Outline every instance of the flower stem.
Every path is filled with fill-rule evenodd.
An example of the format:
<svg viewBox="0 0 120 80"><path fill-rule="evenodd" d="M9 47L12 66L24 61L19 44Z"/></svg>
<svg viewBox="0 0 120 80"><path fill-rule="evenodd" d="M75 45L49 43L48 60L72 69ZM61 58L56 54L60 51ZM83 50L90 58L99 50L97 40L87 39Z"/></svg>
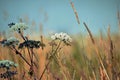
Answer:
<svg viewBox="0 0 120 80"><path fill-rule="evenodd" d="M19 33L22 38L24 41L28 41L28 39L25 39L25 38L22 33L21 30ZM28 46L27 48L28 52L31 63L32 66L32 59Z"/></svg>
<svg viewBox="0 0 120 80"><path fill-rule="evenodd" d="M14 49L16 54L17 54L30 66L31 66L29 62L25 59L21 53L13 46L13 50Z"/></svg>
<svg viewBox="0 0 120 80"><path fill-rule="evenodd" d="M40 80L41 80L44 74L47 69L47 68L51 61L51 59L56 53L60 46L62 41L60 41L56 49L53 53L49 58L50 59L44 69L39 79Z"/></svg>

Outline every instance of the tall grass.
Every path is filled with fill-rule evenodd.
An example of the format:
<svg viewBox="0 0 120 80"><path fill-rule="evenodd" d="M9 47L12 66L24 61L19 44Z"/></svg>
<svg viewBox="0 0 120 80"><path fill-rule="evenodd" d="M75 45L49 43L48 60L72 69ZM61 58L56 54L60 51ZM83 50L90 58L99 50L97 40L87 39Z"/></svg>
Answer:
<svg viewBox="0 0 120 80"><path fill-rule="evenodd" d="M73 40L73 41L70 47L66 46L60 42L57 42L56 46L50 46L49 44L51 43L49 38L43 35L43 27L41 23L40 26L40 34L39 38L36 39L37 40L39 39L41 42L46 44L46 47L42 47L38 49L34 50L28 48L20 50L19 53L23 53L19 56L16 56L16 54L14 54L14 52L7 48L3 47L0 44L0 51L1 57L0 55L0 60L4 60L6 59L14 61L14 62L19 64L17 69L18 73L12 80L120 80L120 48L119 50L120 44L120 37L119 32L117 32L114 34L110 32L110 24L107 31L106 29L106 34L103 35L101 30L100 36L94 36L90 30L88 26L84 21L83 24L87 31L89 35L89 36L81 34L72 36ZM70 3L73 10L78 24L83 23L78 20L80 20L78 14L75 8L74 3L70 0ZM0 41L1 41L6 38L6 36L7 34L1 32L0 35ZM37 77L36 79L28 74L31 74L29 73L28 73L30 69L34 69L34 76ZM118 11L118 26L120 26L120 22L119 13ZM27 35L30 36L26 38L32 38L37 36L35 36ZM18 34L14 34L15 37L20 38ZM21 34L20 34L23 39L22 41L25 40L23 35ZM33 20L33 25L32 28L34 28L33 26L35 26L35 22ZM25 20L20 19L20 22L22 22ZM0 73L4 70L0 69ZM21 60L21 57L25 57L23 58ZM83 36L82 38L81 40L81 36Z"/></svg>

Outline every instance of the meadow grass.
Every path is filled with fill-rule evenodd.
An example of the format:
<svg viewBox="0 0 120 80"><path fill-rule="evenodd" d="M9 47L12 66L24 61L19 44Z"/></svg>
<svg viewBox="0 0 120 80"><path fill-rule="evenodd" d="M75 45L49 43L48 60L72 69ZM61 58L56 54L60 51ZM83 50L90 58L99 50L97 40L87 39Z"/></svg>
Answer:
<svg viewBox="0 0 120 80"><path fill-rule="evenodd" d="M17 70L18 74L7 80L119 80L120 80L120 51L119 46L120 48L120 41L119 43L120 37L119 32L113 33L110 32L110 24L104 35L101 30L100 35L94 36L89 28L89 26L84 22L80 22L77 11L76 10L74 4L70 1L70 3L75 15L78 24L83 24L86 29L89 35L85 35L81 33L77 35L72 35L72 43L68 46L58 41L55 44L54 41L51 41L50 36L43 36L42 30L43 28L42 23L40 26L40 37L34 38L37 36L27 35L27 39L23 34L24 34L22 31L20 35L15 33L14 35L15 37L20 39L20 42L27 41L30 39L38 40L45 44L45 48L43 45L40 48L36 49L30 49L29 46L16 52L8 48L1 45L0 46L0 51L1 57L0 55L0 60L9 60L13 61L18 64ZM0 33L0 41L1 41L6 38L6 34L4 33ZM0 74L4 72L5 70L0 68ZM118 28L120 25L120 19L118 14L118 23L119 21ZM32 29L34 25L35 27L35 22L32 22ZM23 22L21 18L19 22ZM4 79L0 78L0 80L5 80L7 79ZM34 33L33 31L30 32ZM18 53L18 55L15 54ZM49 45L52 44L51 46Z"/></svg>
<svg viewBox="0 0 120 80"><path fill-rule="evenodd" d="M44 74L42 78L42 80L54 80L58 79L67 80L105 80L119 80L120 68L119 69L120 63L119 65L120 61L119 56L120 58L119 51L119 40L120 38L118 33L116 34L111 34L110 36L110 28L108 28L107 37L103 36L105 37L99 38L94 36L94 40L95 44L93 44L92 40L88 37L90 36L86 36L81 39L80 38L82 37L74 36L74 37L73 41L70 47L65 47L63 50L59 51L59 55L55 57L57 58L56 60L52 60L50 64ZM19 64L18 69L17 67L18 72L18 76L17 74L14 79L16 80L20 80L25 79L23 80L29 79L27 80L31 79L27 72L29 67L20 57L15 55L12 51L7 48L2 48L4 47L0 46L0 54L1 52L0 60L2 60L6 59L11 60ZM42 73L46 65L46 64L49 60L46 59L47 55L49 55L51 48L46 46L43 51L42 49L35 50L38 61L36 59L35 62L37 64L38 68L37 72L34 73L39 77ZM22 51L21 51L25 57L29 60L27 49L26 49ZM49 39L44 37L44 41L46 44L47 45L49 44ZM99 57L98 54L96 55L97 52L99 52ZM84 42L81 41L84 40Z"/></svg>

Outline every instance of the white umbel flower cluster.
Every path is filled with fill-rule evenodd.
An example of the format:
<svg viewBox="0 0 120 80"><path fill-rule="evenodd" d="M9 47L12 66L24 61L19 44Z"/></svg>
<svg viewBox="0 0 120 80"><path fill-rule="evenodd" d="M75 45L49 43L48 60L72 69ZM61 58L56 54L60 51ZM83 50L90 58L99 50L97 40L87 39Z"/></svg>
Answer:
<svg viewBox="0 0 120 80"><path fill-rule="evenodd" d="M12 26L9 28L13 31L19 31L17 32L21 31L26 30L28 27L29 26L24 23L14 23L16 24Z"/></svg>
<svg viewBox="0 0 120 80"><path fill-rule="evenodd" d="M4 46L13 46L18 45L19 41L19 40L13 37L11 37L8 39L3 41L2 44Z"/></svg>
<svg viewBox="0 0 120 80"><path fill-rule="evenodd" d="M65 42L72 42L72 38L66 33L60 32L62 33L55 33L55 34L51 36L52 40L61 40Z"/></svg>
<svg viewBox="0 0 120 80"><path fill-rule="evenodd" d="M17 63L16 65L13 61L5 60L1 60L0 63L0 68L4 68L9 69L11 67L17 67Z"/></svg>

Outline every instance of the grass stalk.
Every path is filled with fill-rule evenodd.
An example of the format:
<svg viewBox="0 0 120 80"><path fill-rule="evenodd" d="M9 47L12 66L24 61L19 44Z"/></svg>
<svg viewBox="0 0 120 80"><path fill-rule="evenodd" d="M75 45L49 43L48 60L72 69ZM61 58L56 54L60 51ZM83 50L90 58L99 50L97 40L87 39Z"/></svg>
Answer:
<svg viewBox="0 0 120 80"><path fill-rule="evenodd" d="M107 79L110 80L109 76L108 75L107 70L106 70L102 61L102 59L99 52L94 40L94 39L91 32L85 22L83 23L89 34L91 40L94 46L94 48L98 57L98 59L102 67L104 72L105 72Z"/></svg>
<svg viewBox="0 0 120 80"><path fill-rule="evenodd" d="M70 0L69 0L72 8L74 12L76 19L78 23L79 25L80 23L80 22L78 14L75 7L74 8L74 3Z"/></svg>
<svg viewBox="0 0 120 80"><path fill-rule="evenodd" d="M109 48L110 60L111 60L110 64L111 62L111 70L112 76L112 80L116 80L116 78L115 73L116 73L114 69L114 62L115 64L114 60L113 49L113 43L111 39L110 32L110 25L109 25L107 34L108 36Z"/></svg>

